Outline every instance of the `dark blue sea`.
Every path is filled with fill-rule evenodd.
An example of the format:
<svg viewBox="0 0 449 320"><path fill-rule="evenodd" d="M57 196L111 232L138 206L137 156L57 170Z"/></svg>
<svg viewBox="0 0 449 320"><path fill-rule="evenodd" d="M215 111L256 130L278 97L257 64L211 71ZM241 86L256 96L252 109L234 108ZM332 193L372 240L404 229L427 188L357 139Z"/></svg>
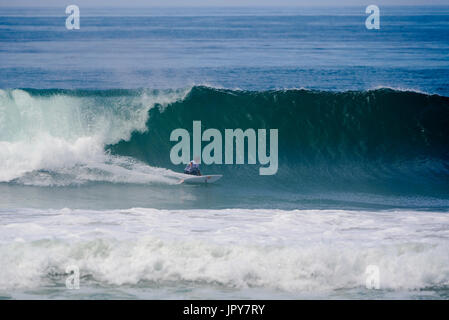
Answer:
<svg viewBox="0 0 449 320"><path fill-rule="evenodd" d="M274 7L106 8L80 7L80 30L67 30L65 7L0 7L0 298L74 299L83 298L218 299L311 299L449 299L449 6L380 7L380 29L367 29L365 7ZM242 164L201 163L202 173L224 175L217 183L195 185L178 182L185 165L173 163L169 155L176 142L169 140L174 129L185 129L192 136L194 121L201 121L201 130L215 129L224 135L227 129L278 131L278 168L274 175L260 175L261 163L251 164L247 155ZM71 290L65 285L70 267L79 269L80 288Z"/></svg>

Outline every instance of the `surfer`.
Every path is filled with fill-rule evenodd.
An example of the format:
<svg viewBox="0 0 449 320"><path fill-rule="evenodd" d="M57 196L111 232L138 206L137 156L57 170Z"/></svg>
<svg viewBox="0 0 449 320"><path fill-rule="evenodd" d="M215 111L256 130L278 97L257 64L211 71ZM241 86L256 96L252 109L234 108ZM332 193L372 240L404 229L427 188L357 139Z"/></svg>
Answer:
<svg viewBox="0 0 449 320"><path fill-rule="evenodd" d="M201 176L201 173L199 169L199 164L194 160L192 160L186 167L184 170L184 173L187 174L192 175Z"/></svg>

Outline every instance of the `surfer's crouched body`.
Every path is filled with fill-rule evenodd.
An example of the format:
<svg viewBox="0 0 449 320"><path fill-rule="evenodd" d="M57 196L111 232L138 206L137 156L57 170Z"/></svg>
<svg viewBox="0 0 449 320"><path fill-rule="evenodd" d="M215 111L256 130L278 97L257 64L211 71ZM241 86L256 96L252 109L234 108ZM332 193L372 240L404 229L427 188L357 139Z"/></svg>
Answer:
<svg viewBox="0 0 449 320"><path fill-rule="evenodd" d="M184 170L184 173L187 174L192 175L201 176L201 173L199 169L199 164L192 160L186 167Z"/></svg>

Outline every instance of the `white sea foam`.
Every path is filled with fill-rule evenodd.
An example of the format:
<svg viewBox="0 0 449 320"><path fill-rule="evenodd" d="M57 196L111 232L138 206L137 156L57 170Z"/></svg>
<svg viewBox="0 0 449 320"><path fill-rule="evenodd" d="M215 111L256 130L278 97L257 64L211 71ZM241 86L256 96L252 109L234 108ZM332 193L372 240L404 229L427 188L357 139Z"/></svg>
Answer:
<svg viewBox="0 0 449 320"><path fill-rule="evenodd" d="M449 214L444 212L389 211L385 212L322 210L249 210L245 209L213 210L164 210L137 208L126 210L97 211L75 210L40 210L28 209L17 212L0 211L0 255L1 261L0 290L29 287L40 288L52 274L63 273L67 265L74 264L79 267L82 276L90 275L98 282L110 285L134 285L146 280L164 287L164 283L188 282L242 289L256 287L294 293L314 293L365 287L367 265L378 265L381 289L410 290L432 287L444 287L449 285Z"/></svg>
<svg viewBox="0 0 449 320"><path fill-rule="evenodd" d="M152 168L126 158L111 157L104 150L105 145L117 143L121 140L128 140L133 131L143 132L147 129L148 111L157 104L162 106L182 98L187 94L188 90L161 93L145 92L137 96L110 99L106 97L80 96L72 96L65 94L57 94L49 96L33 96L22 90L0 90L0 182L17 181L21 183L33 185L62 185L92 181L126 182L141 183L170 181L160 176L161 170Z"/></svg>
<svg viewBox="0 0 449 320"><path fill-rule="evenodd" d="M423 90L412 87L406 87L394 86L390 86L376 85L378 86L373 86L370 90L389 89L396 91L407 92L412 92L421 94L430 95L437 94L429 91L423 91Z"/></svg>

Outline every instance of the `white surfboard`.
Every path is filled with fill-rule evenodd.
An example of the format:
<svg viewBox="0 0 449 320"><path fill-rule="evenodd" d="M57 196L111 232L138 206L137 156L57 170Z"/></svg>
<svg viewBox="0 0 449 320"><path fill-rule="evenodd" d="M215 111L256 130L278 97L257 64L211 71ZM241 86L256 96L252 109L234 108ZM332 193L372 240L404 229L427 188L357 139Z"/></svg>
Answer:
<svg viewBox="0 0 449 320"><path fill-rule="evenodd" d="M213 183L220 179L223 175L206 175L198 176L183 174L181 179L179 183L197 184L208 183Z"/></svg>

